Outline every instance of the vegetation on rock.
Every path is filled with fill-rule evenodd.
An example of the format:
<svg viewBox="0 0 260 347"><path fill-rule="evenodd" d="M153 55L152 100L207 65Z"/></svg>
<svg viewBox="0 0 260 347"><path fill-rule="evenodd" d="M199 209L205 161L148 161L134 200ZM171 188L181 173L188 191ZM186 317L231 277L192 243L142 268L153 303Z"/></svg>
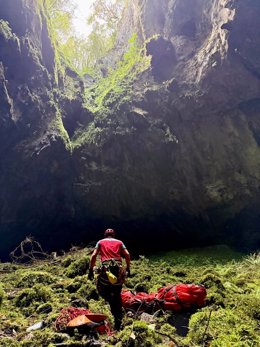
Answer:
<svg viewBox="0 0 260 347"><path fill-rule="evenodd" d="M148 257L141 256L137 259L132 261L132 274L125 286L131 289L153 291L169 283L201 283L206 286L208 294L207 306L197 311L183 313L165 312L158 312L153 316L154 324L140 320L140 316L131 316L125 315L123 323L123 330L111 336L93 336L105 346L136 346L140 347L157 346L173 346L175 342L180 347L218 346L225 347L258 347L260 342L258 322L260 315L260 256L256 254L246 256L232 251L224 246L203 249L183 250L163 253ZM51 347L63 343L69 346L87 346L89 342L89 337L76 332L72 335L56 332L54 328L54 322L61 309L72 305L84 307L96 312L102 312L108 315L109 322L113 325L113 319L108 306L97 294L94 283L88 280L86 274L89 258L90 249L83 249L58 257L53 260L40 260L30 265L0 263L0 278L2 284L0 290L0 301L2 305L0 315L1 323L1 346L46 346ZM25 330L33 324L42 321L44 321L44 328L29 333ZM187 327L183 333L178 322L185 317Z"/></svg>
<svg viewBox="0 0 260 347"><path fill-rule="evenodd" d="M91 123L84 129L79 129L72 140L73 148L80 147L85 143L98 142L98 137L101 133L103 137L107 129L104 127L100 128L97 124L107 119L108 126L110 122L107 118L111 118L111 123L113 123L113 115L119 110L121 106L129 104L133 99L135 92L133 87L134 83L141 74L150 67L150 58L146 54L145 48L139 45L136 34L134 34L129 41L129 45L128 49L124 54L121 61L118 62L115 68L111 68L108 72L106 76L99 76L96 81L92 86L85 88L85 107L93 113L95 118L95 121Z"/></svg>
<svg viewBox="0 0 260 347"><path fill-rule="evenodd" d="M97 114L101 117L112 111L113 105L117 104L117 107L131 99L131 90L132 84L140 73L141 73L149 67L150 60L146 55L144 49L138 45L136 33L135 33L129 41L129 47L127 52L123 56L122 60L117 64L116 68L109 71L108 75L97 80L95 85L86 89L86 105L93 113Z"/></svg>
<svg viewBox="0 0 260 347"><path fill-rule="evenodd" d="M10 27L8 22L1 19L0 20L0 34L4 37L6 41L12 40L17 42L19 45L19 40L17 36L13 33L11 28Z"/></svg>

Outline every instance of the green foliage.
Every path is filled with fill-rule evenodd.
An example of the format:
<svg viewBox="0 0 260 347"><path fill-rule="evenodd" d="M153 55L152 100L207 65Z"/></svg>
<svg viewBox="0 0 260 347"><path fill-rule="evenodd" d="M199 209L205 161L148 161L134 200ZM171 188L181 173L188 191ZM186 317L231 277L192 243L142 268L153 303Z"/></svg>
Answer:
<svg viewBox="0 0 260 347"><path fill-rule="evenodd" d="M54 329L48 329L48 328L43 331L39 330L34 332L33 335L33 339L29 336L27 340L26 339L22 342L20 346L25 347L34 347L45 346L52 347L56 346L56 344L64 343L64 344L68 342L69 343L65 345L68 346L73 346L73 344L70 344L69 339L70 341L70 337L66 334L57 333L52 330Z"/></svg>
<svg viewBox="0 0 260 347"><path fill-rule="evenodd" d="M208 296L208 306L193 313L190 318L188 335L184 338L178 335L178 329L173 326L173 322L177 321L177 315L167 312L153 318L155 323L151 324L141 321L136 317L125 316L123 322L123 330L111 337L103 336L98 337L104 345L121 347L130 346L149 346L164 347L170 345L171 339L177 340L179 347L199 347L209 345L215 347L258 347L260 343L258 325L260 314L260 300L259 291L260 285L259 262L259 255L254 255L243 257L224 247L175 251L147 258L142 256L137 260L133 260L131 268L132 276L127 280L126 288L137 288L140 284L150 292L155 291L160 287L169 283L195 282L206 284ZM101 298L96 295L95 283L86 279L85 272L87 261L87 250L81 250L56 259L55 263L42 262L29 266L6 264L1 264L0 281L1 281L0 298L4 296L0 312L1 328L1 346L50 346L62 343L68 345L83 345L82 335L77 334L73 337L55 332L53 328L53 324L62 308L71 306L74 302L95 312L102 312L107 315L112 325L113 319L108 304ZM43 329L33 332L33 340L25 331L27 327L41 320L45 321L47 326ZM206 255L215 261L209 262ZM17 334L9 335L13 330Z"/></svg>
<svg viewBox="0 0 260 347"><path fill-rule="evenodd" d="M0 22L0 32L4 37L7 40L9 40L13 38L13 34L8 22L1 19Z"/></svg>
<svg viewBox="0 0 260 347"><path fill-rule="evenodd" d="M113 116L114 112L119 109L122 104L131 102L134 96L133 84L137 79L150 65L150 58L146 56L144 49L140 47L137 41L137 36L135 33L129 41L129 47L127 51L123 56L121 61L117 63L117 66L109 71L107 76L98 78L93 86L85 89L85 107L91 111L95 116L95 120L101 121ZM77 131L72 140L73 149L79 147L85 143L93 143L98 144L106 137L106 133L110 129L101 128L92 122L85 129Z"/></svg>
<svg viewBox="0 0 260 347"><path fill-rule="evenodd" d="M93 3L92 8L92 14L89 16L88 20L88 24L93 25L94 25L94 30L96 29L95 26L99 24L101 27L102 25L109 31L114 32L116 28L118 22L120 21L122 14L123 9L125 4L125 0L97 0Z"/></svg>
<svg viewBox="0 0 260 347"><path fill-rule="evenodd" d="M51 297L51 290L43 285L39 284L37 284L31 288L27 288L19 292L18 296L16 298L15 303L17 307L27 307L31 305L33 303L35 306L35 303L40 303L48 301Z"/></svg>
<svg viewBox="0 0 260 347"><path fill-rule="evenodd" d="M81 258L76 260L71 263L66 270L66 276L70 278L73 278L77 276L81 276L85 275L88 267L89 259L90 258L84 257Z"/></svg>
<svg viewBox="0 0 260 347"><path fill-rule="evenodd" d="M98 62L114 45L116 29L121 17L125 0L117 0L112 2L108 0L96 0L93 5L92 13L88 19L88 24L92 26L92 30L88 38L79 38L76 34L72 24L72 20L75 9L75 1L57 0L39 0L40 9L46 18L49 34L54 48L56 65L55 70L56 80L58 83L59 75L65 77L65 66L69 66L73 70L82 76L87 73L92 74L96 68Z"/></svg>
<svg viewBox="0 0 260 347"><path fill-rule="evenodd" d="M24 273L22 273L20 278L17 284L18 287L27 287L31 288L32 287L38 283L45 284L50 284L54 282L54 277L50 274L48 272L42 271L33 271L27 272L27 271Z"/></svg>
<svg viewBox="0 0 260 347"><path fill-rule="evenodd" d="M73 260L72 256L68 256L64 258L61 263L61 266L65 267L65 268L69 266L73 261Z"/></svg>
<svg viewBox="0 0 260 347"><path fill-rule="evenodd" d="M150 327L146 322L140 321L136 320L138 321L134 321L131 325L127 325L119 334L118 337L120 340L120 342L116 344L117 347L126 346L140 347L138 346L146 347L159 346L162 341L162 338L152 329Z"/></svg>
<svg viewBox="0 0 260 347"><path fill-rule="evenodd" d="M74 281L70 283L66 286L66 290L70 293L74 293L77 292L80 287L81 287L81 283L78 281Z"/></svg>
<svg viewBox="0 0 260 347"><path fill-rule="evenodd" d="M215 347L219 346L224 347L228 347L257 346L257 344L260 340L257 336L257 322L249 319L245 316L241 310L237 309L220 309L212 313L212 317L209 324L209 327L206 338L204 335L205 328L209 313L210 310L206 309L201 312L194 314L191 319L189 325L190 331L187 340L193 343L194 346L201 346L203 340L203 336L208 340L212 340L211 346Z"/></svg>
<svg viewBox="0 0 260 347"><path fill-rule="evenodd" d="M224 245L218 245L220 246L208 247L199 250L193 249L179 250L168 252L163 254L163 259L168 261L172 264L176 265L180 264L190 267L205 265L209 265L224 264L228 263L229 261L238 260L242 258L242 254L236 251L231 251L230 248ZM159 253L153 256L153 259L161 259L162 255Z"/></svg>
<svg viewBox="0 0 260 347"><path fill-rule="evenodd" d="M98 296L95 284L93 282L89 281L87 283L85 282L83 283L78 291L78 294L82 297L87 299L88 300L93 299L97 299Z"/></svg>
<svg viewBox="0 0 260 347"><path fill-rule="evenodd" d="M121 18L126 1L124 0L96 0L92 6L92 12L88 19L88 23L92 28L90 35L88 37L88 62L89 60L88 66L93 68L99 65L99 61L114 47L116 35L117 28Z"/></svg>
<svg viewBox="0 0 260 347"><path fill-rule="evenodd" d="M0 19L0 35L2 35L4 37L5 41L12 41L16 43L19 49L20 49L20 42L18 37L12 31L12 30L9 25L9 22L4 20Z"/></svg>
<svg viewBox="0 0 260 347"><path fill-rule="evenodd" d="M86 129L80 130L78 130L72 139L72 148L74 149L81 146L84 144L88 143L89 144L93 144L98 145L96 144L102 143L102 138L105 137L106 133L106 129L96 126L94 122L91 122Z"/></svg>
<svg viewBox="0 0 260 347"><path fill-rule="evenodd" d="M133 325L133 333L135 337L133 346L138 347L142 345L144 347L149 347L156 346L160 343L162 342L162 338L151 329L149 327L146 322L140 321L135 321Z"/></svg>
<svg viewBox="0 0 260 347"><path fill-rule="evenodd" d="M71 17L71 13L72 9L67 6L70 6L70 2L63 0L38 0L37 3L39 11L39 15L40 19L43 16L46 22L47 27L49 36L51 40L53 46L55 59L55 71L54 69L55 79L56 83L58 84L60 76L64 76L65 72L65 65L59 47L59 42L61 42L61 38L60 36L70 32Z"/></svg>
<svg viewBox="0 0 260 347"><path fill-rule="evenodd" d="M51 312L53 309L52 304L48 302L43 304L42 304L37 307L36 313L40 314L43 313L45 314Z"/></svg>
<svg viewBox="0 0 260 347"><path fill-rule="evenodd" d="M1 347L19 347L19 343L15 341L10 337L1 337Z"/></svg>
<svg viewBox="0 0 260 347"><path fill-rule="evenodd" d="M115 104L118 108L122 104L130 100L132 94L131 89L133 83L136 79L138 75L148 68L151 60L145 55L144 49L137 44L137 36L135 33L129 41L129 46L128 50L124 55L121 61L118 63L116 68L110 71L107 77L104 77L98 80L94 86L87 88L85 92L86 100L86 105L93 113L102 118L111 111L111 109Z"/></svg>
<svg viewBox="0 0 260 347"><path fill-rule="evenodd" d="M70 152L72 151L71 142L68 133L65 128L63 123L61 114L59 109L57 107L56 110L56 116L49 125L50 130L54 131L52 132L57 132L60 137L62 140L67 150Z"/></svg>
<svg viewBox="0 0 260 347"><path fill-rule="evenodd" d="M1 284L0 285L0 308L1 306L5 296L5 292Z"/></svg>
<svg viewBox="0 0 260 347"><path fill-rule="evenodd" d="M159 325L159 329L155 331L158 331L162 334L170 336L174 336L176 333L176 328L169 324L170 323L167 323Z"/></svg>

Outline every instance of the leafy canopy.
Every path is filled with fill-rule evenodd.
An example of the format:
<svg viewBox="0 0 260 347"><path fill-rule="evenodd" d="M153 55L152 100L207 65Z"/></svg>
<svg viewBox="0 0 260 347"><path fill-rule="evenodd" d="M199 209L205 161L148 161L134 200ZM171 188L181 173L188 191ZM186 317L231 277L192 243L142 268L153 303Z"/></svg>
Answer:
<svg viewBox="0 0 260 347"><path fill-rule="evenodd" d="M73 70L82 76L86 73L93 74L94 70L97 66L99 61L105 56L108 51L112 49L115 43L116 33L119 22L121 18L125 0L97 0L93 3L90 16L86 18L86 23L92 27L91 32L87 38L82 38L77 35L73 26L73 19L76 7L76 0L40 0L44 7L48 18L50 34L58 55L56 58L60 59Z"/></svg>

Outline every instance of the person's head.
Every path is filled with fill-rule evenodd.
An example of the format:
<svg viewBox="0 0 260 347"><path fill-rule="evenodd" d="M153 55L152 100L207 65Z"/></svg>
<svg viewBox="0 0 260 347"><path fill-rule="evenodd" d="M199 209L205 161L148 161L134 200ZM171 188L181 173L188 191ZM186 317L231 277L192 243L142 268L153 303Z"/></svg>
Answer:
<svg viewBox="0 0 260 347"><path fill-rule="evenodd" d="M106 229L104 233L104 236L107 237L115 237L115 231L113 229L109 228L110 229Z"/></svg>

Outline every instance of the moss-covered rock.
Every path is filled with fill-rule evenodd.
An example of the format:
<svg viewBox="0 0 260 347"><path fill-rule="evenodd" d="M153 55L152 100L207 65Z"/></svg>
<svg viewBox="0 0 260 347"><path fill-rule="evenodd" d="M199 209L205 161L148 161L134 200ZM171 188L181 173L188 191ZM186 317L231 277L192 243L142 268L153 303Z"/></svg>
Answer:
<svg viewBox="0 0 260 347"><path fill-rule="evenodd" d="M37 307L36 312L36 313L40 314L42 313L46 314L51 312L53 309L53 308L52 304L47 302L47 303L42 304Z"/></svg>
<svg viewBox="0 0 260 347"><path fill-rule="evenodd" d="M20 291L15 299L15 303L17 307L27 307L31 305L35 306L36 303L46 302L51 298L52 292L49 288L41 284L36 284L31 288L27 288Z"/></svg>
<svg viewBox="0 0 260 347"><path fill-rule="evenodd" d="M66 276L70 277L68 278L73 278L77 276L81 276L86 275L86 274L88 267L89 262L89 258L85 257L82 257L82 258L75 260L67 267L66 272Z"/></svg>
<svg viewBox="0 0 260 347"><path fill-rule="evenodd" d="M23 271L21 275L17 284L18 287L29 288L27 287L32 287L37 284L41 283L43 285L47 285L51 284L55 282L55 279L53 275L45 271L34 271L36 272L29 271L31 272Z"/></svg>

